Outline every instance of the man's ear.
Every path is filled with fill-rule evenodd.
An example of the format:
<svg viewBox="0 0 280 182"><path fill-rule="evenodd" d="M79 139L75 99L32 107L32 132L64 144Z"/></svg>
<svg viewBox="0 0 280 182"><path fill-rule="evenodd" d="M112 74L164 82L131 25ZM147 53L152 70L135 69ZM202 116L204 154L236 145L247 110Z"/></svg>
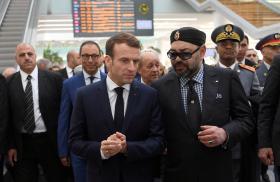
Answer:
<svg viewBox="0 0 280 182"><path fill-rule="evenodd" d="M106 66L106 69L107 67L109 72L110 67L111 69L112 63L112 59L109 55L105 55L104 58L104 62Z"/></svg>

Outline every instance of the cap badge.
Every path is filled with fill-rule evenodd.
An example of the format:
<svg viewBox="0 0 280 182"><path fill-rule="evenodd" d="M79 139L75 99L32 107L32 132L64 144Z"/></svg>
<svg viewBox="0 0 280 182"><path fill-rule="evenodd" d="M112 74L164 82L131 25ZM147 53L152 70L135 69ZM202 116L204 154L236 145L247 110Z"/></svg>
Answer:
<svg viewBox="0 0 280 182"><path fill-rule="evenodd" d="M180 33L181 32L177 31L176 32L174 35L174 39L177 41L180 37Z"/></svg>
<svg viewBox="0 0 280 182"><path fill-rule="evenodd" d="M229 24L225 26L225 32L230 33L234 30L233 29L232 25Z"/></svg>
<svg viewBox="0 0 280 182"><path fill-rule="evenodd" d="M280 34L278 33L277 32L274 36L275 39L280 39Z"/></svg>

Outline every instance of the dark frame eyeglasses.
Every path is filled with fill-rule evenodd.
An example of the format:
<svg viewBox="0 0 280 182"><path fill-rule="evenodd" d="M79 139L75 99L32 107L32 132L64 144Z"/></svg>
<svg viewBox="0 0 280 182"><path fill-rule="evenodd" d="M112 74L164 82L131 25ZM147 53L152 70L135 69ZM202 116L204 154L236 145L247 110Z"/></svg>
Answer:
<svg viewBox="0 0 280 182"><path fill-rule="evenodd" d="M171 50L170 49L167 53L168 58L173 61L174 59L175 61L177 57L178 57L183 60L187 60L191 58L193 54L197 52L201 47L201 46L199 47L192 52L178 52Z"/></svg>
<svg viewBox="0 0 280 182"><path fill-rule="evenodd" d="M101 56L96 54L90 54L92 55L88 54L85 54L81 55L81 56L83 60L88 61L91 56L92 61L93 60L95 60L99 58Z"/></svg>

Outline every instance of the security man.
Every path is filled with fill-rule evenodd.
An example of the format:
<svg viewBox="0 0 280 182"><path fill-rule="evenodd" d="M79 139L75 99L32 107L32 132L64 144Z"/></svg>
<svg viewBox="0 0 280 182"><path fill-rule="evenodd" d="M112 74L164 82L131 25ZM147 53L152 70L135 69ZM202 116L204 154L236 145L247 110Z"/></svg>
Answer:
<svg viewBox="0 0 280 182"><path fill-rule="evenodd" d="M258 66L256 71L258 78L260 82L261 89L265 88L264 87L267 76L274 57L278 54L280 54L280 34L278 33L274 33L269 35L268 35L261 39L257 44L255 48L258 50L260 50L263 56L263 60L261 64ZM270 180L268 175L267 174L267 165L263 164L262 163L261 174L262 178L264 182L269 182ZM277 175L278 177L277 171L275 171L275 181L277 181Z"/></svg>
<svg viewBox="0 0 280 182"><path fill-rule="evenodd" d="M237 56L240 48L240 42L244 37L244 33L242 29L237 26L231 24L228 24L217 27L212 33L211 38L213 42L217 45L216 49L220 59L216 66L224 68L229 68L236 71L238 74L247 97L253 110L254 110L257 115L258 106L258 102L260 91L259 82L254 68L243 64L239 64L237 60ZM241 143L237 144L232 150L233 168L234 182L247 182L252 181L256 182L259 178L259 166L257 170L257 162L256 139L257 139L256 134L254 134Z"/></svg>

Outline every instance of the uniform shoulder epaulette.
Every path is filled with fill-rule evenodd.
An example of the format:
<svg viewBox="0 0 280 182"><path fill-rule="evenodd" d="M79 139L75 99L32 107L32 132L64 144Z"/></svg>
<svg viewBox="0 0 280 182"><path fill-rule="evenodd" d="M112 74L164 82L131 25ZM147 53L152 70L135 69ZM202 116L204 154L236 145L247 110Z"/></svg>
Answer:
<svg viewBox="0 0 280 182"><path fill-rule="evenodd" d="M255 72L255 68L244 64L239 64L240 67L250 71Z"/></svg>

